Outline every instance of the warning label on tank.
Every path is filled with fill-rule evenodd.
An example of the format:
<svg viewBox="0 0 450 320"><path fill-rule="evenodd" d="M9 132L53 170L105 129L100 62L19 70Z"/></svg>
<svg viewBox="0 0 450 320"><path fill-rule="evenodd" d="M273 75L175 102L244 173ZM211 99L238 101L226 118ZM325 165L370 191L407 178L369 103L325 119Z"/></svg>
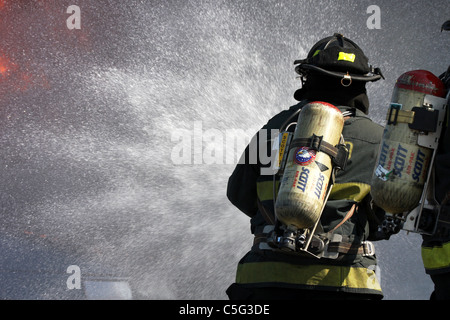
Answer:
<svg viewBox="0 0 450 320"><path fill-rule="evenodd" d="M378 165L375 171L375 175L379 178L384 181L387 181L389 179L389 175L391 174L393 170L389 171L390 170L387 170L380 165Z"/></svg>

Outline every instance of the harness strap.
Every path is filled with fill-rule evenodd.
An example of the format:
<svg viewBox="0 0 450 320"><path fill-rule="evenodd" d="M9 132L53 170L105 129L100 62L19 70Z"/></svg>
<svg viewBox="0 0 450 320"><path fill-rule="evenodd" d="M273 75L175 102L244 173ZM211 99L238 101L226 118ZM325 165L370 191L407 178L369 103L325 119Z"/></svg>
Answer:
<svg viewBox="0 0 450 320"><path fill-rule="evenodd" d="M324 137L320 136L313 135L312 137L308 138L300 138L294 139L291 143L290 148L304 147L308 147L314 150L320 151L325 153L332 157L337 157L338 151L338 149L334 147L334 146L327 142L322 139Z"/></svg>
<svg viewBox="0 0 450 320"><path fill-rule="evenodd" d="M331 242L328 244L327 251L330 252L334 252L346 255L346 254L353 255L371 256L375 255L375 248L372 242L368 241L363 241L359 243L350 242L349 240L344 240L340 242ZM266 250L276 250L267 246L267 238L270 233L255 233L253 245L257 246L261 249ZM296 254L302 255L302 253L300 252Z"/></svg>
<svg viewBox="0 0 450 320"><path fill-rule="evenodd" d="M323 140L323 136L318 136L314 134L309 138L300 138L294 139L291 143L289 147L291 149L301 147L307 147L314 150L325 153L331 157L334 165L338 168L344 170L346 166L348 158L348 151L345 145L341 144L335 146Z"/></svg>
<svg viewBox="0 0 450 320"><path fill-rule="evenodd" d="M255 236L254 244L261 242L270 234L273 229L275 222L273 215L261 204L258 199L258 206L261 213L264 219L269 225L264 226L261 231L261 227L256 229ZM344 217L339 224L335 226L332 230L329 231L330 235L348 220L352 217L357 207L354 203L351 208Z"/></svg>
<svg viewBox="0 0 450 320"><path fill-rule="evenodd" d="M328 245L328 251L331 252L337 252L345 254L359 254L365 256L372 256L375 254L375 250L373 245L372 242L368 241L363 241L360 245L356 245L353 243L349 243L343 242L337 243L333 242Z"/></svg>
<svg viewBox="0 0 450 320"><path fill-rule="evenodd" d="M414 118L415 112L408 110L401 110L400 107L402 106L395 104L391 104L389 111L386 116L387 123L390 125L391 124L395 125L398 123L406 123L410 124L414 122Z"/></svg>
<svg viewBox="0 0 450 320"><path fill-rule="evenodd" d="M410 110L401 110L401 104L391 103L386 119L388 125L395 125L398 123L407 123L410 129L422 131L427 132L436 132L439 114L439 110L429 109L422 107L414 107Z"/></svg>
<svg viewBox="0 0 450 320"><path fill-rule="evenodd" d="M349 237L344 237L340 236L341 241L338 242L334 241L330 241L330 235L353 216L357 208L357 204L353 204L351 208L340 222L340 223L327 233L318 237L327 238L329 242L327 247L327 251L332 253L349 254L357 254L365 256L372 256L376 253L373 244L368 241L357 243L350 241ZM271 234L274 229L273 223L255 229L253 245L258 247L260 249L267 249L274 250L267 245L267 239ZM272 215L266 211L268 210L258 202L260 207L260 211L266 221L272 219Z"/></svg>
<svg viewBox="0 0 450 320"><path fill-rule="evenodd" d="M353 205L349 211L348 211L346 215L339 224L334 227L330 232L331 233L332 233L344 223L353 216L354 213L356 209L356 204L353 204Z"/></svg>
<svg viewBox="0 0 450 320"><path fill-rule="evenodd" d="M264 205L262 205L260 200L258 198L257 201L257 205L260 212L264 219L268 224L273 225L275 224L275 218L273 214L269 211L267 209Z"/></svg>

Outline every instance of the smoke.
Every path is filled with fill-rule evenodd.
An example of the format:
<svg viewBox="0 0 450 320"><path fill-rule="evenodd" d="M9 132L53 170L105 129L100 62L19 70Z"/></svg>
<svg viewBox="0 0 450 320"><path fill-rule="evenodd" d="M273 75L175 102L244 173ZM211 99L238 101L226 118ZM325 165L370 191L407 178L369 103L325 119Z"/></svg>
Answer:
<svg viewBox="0 0 450 320"><path fill-rule="evenodd" d="M272 116L295 103L293 93L300 85L293 71L293 60L304 57L316 41L335 32L341 32L362 46L372 64L382 68L387 81L369 85L372 118L382 124L395 79L405 71L422 67L437 74L446 69L445 40L439 32L440 24L447 19L445 1L394 3L380 0L382 30L366 29L368 1L344 1L338 5L328 1L256 1L129 1L122 3L111 1L77 1L81 14L81 29L69 30L66 25L68 1L34 1L0 2L0 72L1 188L3 252L10 270L18 267L17 246L32 258L34 245L45 252L45 268L66 279L65 269L71 264L78 264L84 274L126 277L132 286L134 299L225 299L225 288L233 282L237 262L252 245L248 219L226 200L226 183L235 165L226 162L226 155L239 157L242 147L226 145L226 132L233 129L255 132ZM432 289L420 261L420 236L399 234L389 241L377 244L383 286L387 299L427 299ZM12 285L15 297L41 297L42 283L50 283L48 277L41 281L36 272L37 284L24 291L19 280ZM42 267L38 258L19 265L31 273ZM179 154L189 161L174 162L174 148L186 146ZM65 289L64 282L56 284L55 293ZM0 282L8 276L3 262ZM218 160L214 164L206 161L206 156Z"/></svg>

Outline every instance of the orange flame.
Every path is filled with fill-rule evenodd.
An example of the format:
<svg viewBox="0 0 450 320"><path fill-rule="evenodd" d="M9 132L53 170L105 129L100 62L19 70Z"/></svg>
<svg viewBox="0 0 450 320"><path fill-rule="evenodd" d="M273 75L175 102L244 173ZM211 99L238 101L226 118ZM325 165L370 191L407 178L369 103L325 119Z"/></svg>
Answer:
<svg viewBox="0 0 450 320"><path fill-rule="evenodd" d="M56 43L60 44L58 49L60 53L70 55L77 51L88 52L94 49L90 35L90 30L87 26L79 30L69 30L63 22L69 17L65 10L60 9L65 7L61 5L55 5L55 1L39 0L32 1L26 0L0 0L0 13L3 15L0 18L0 39L11 44L7 48L0 44L0 98L3 92L23 92L35 88L41 88L48 89L51 85L51 80L48 76L47 66L38 67L40 61L33 61L32 49L36 44L30 42L32 38L25 36L29 31L26 26L31 25L38 20L48 38L39 40L43 42L42 46L54 45ZM13 15L20 11L20 23L14 23L18 20L9 20L9 15ZM35 15L31 15L21 14L25 10L35 10L34 6L40 11ZM14 33L18 35L16 38L12 38L12 33L8 31L14 28ZM18 53L21 49L26 55L26 60L24 55ZM26 4L23 8L19 6L19 2ZM3 19L4 14L8 15Z"/></svg>
<svg viewBox="0 0 450 320"><path fill-rule="evenodd" d="M0 76L4 78L4 77L8 76L11 72L17 68L16 64L15 64L8 59L7 57L0 55Z"/></svg>

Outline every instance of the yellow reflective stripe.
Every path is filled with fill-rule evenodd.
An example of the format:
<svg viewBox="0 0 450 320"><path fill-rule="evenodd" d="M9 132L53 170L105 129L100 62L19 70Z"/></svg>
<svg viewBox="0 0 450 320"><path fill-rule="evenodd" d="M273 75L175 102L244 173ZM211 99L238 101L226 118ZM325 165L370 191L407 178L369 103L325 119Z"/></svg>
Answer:
<svg viewBox="0 0 450 320"><path fill-rule="evenodd" d="M281 262L256 262L250 263L239 264L237 269L236 282L241 284L274 282L303 285L323 286L330 287L369 289L376 290L381 292L381 288L374 271L366 268L360 268L344 266L305 265L297 265Z"/></svg>
<svg viewBox="0 0 450 320"><path fill-rule="evenodd" d="M280 143L278 157L278 167L282 166L281 165L282 160L283 162L283 157L287 143L288 137L289 137L289 133L285 132L287 133L283 133L282 136Z"/></svg>
<svg viewBox="0 0 450 320"><path fill-rule="evenodd" d="M312 57L316 56L318 54L320 54L318 53L322 50L319 49L315 51Z"/></svg>
<svg viewBox="0 0 450 320"><path fill-rule="evenodd" d="M257 195L260 201L273 200L273 180L268 180L270 181L263 181L257 182ZM276 182L277 186L277 190L278 189L279 181Z"/></svg>
<svg viewBox="0 0 450 320"><path fill-rule="evenodd" d="M338 60L342 60L347 61L354 62L356 56L354 55L356 54L351 53L339 52L338 59Z"/></svg>
<svg viewBox="0 0 450 320"><path fill-rule="evenodd" d="M370 190L370 185L363 183L350 182L348 183L335 183L331 192L329 200L352 200L358 202L362 201L365 196L369 194ZM260 201L273 200L273 184L272 180L257 182L257 194ZM277 189L280 182L277 180Z"/></svg>
<svg viewBox="0 0 450 320"><path fill-rule="evenodd" d="M352 200L358 202L362 201L365 196L369 194L370 190L370 185L364 183L351 182L347 183L334 183L329 199L332 200L343 200L341 199Z"/></svg>
<svg viewBox="0 0 450 320"><path fill-rule="evenodd" d="M421 250L422 258L425 268L429 270L444 268L450 267L450 242L442 245L443 246L427 247L422 247Z"/></svg>
<svg viewBox="0 0 450 320"><path fill-rule="evenodd" d="M353 149L353 143L347 140L346 142L345 140L345 145L347 148L349 152L348 155L348 160L352 159L351 158L352 153Z"/></svg>

